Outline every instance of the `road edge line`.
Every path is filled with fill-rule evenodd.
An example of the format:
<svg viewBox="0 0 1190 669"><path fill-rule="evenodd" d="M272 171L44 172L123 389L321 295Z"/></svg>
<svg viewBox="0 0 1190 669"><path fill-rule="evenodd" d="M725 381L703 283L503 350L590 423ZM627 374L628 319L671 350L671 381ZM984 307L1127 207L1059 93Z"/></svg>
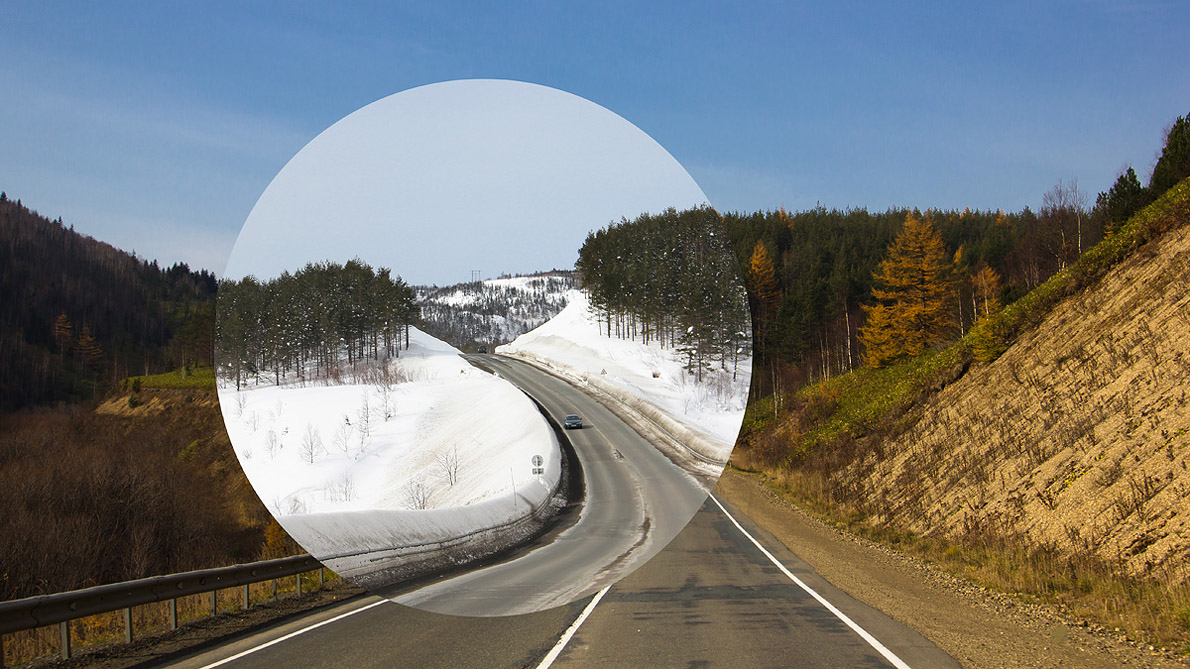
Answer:
<svg viewBox="0 0 1190 669"><path fill-rule="evenodd" d="M870 634L841 611L791 572L751 534L746 530L714 495L709 496L742 534L748 538L780 571L797 585L855 632L887 660L899 669L912 669L907 664Z"/></svg>
<svg viewBox="0 0 1190 669"><path fill-rule="evenodd" d="M608 591L611 586L606 586L596 594L592 600L566 631L555 645L539 664L536 669L548 669L557 658L579 628L591 613L602 598Z"/></svg>
<svg viewBox="0 0 1190 669"><path fill-rule="evenodd" d="M205 665L200 669L213 669L276 644L326 625L390 601L384 598L372 603L287 634L278 638L246 650L218 661Z"/></svg>

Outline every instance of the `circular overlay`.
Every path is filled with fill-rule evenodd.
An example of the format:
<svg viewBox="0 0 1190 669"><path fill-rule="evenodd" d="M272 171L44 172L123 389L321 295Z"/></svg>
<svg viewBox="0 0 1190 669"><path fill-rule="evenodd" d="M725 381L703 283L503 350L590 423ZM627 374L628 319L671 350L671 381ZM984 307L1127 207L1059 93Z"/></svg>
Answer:
<svg viewBox="0 0 1190 669"><path fill-rule="evenodd" d="M571 602L617 581L664 548L701 506L728 458L743 416L751 373L750 322L742 278L718 216L692 178L661 146L632 124L592 102L548 87L506 80L459 80L423 86L379 100L347 116L316 137L283 168L258 200L238 237L218 293L216 350L220 404L233 447L254 489L284 529L331 570L396 602L436 612L483 616L522 614Z"/></svg>

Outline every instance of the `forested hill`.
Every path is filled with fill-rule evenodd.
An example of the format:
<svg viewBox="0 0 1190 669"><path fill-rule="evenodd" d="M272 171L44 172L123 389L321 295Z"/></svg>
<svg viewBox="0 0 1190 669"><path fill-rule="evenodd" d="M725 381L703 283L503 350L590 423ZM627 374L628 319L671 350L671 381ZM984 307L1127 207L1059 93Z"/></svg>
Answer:
<svg viewBox="0 0 1190 669"><path fill-rule="evenodd" d="M957 339L967 333L992 298L1006 307L1076 261L1086 251L1190 173L1190 115L1177 118L1166 132L1165 145L1145 187L1132 167L1127 167L1108 190L1095 197L1079 189L1077 181L1059 183L1040 195L1041 208L1016 212L924 209L892 209L879 213L857 208L728 213L722 220L746 278L759 357L752 391L760 396L772 394L774 388L792 390L810 382L837 376L861 367L863 351L859 333L873 300L873 278L888 249L910 215L927 223L938 235L948 262L946 282L952 293L942 339Z"/></svg>
<svg viewBox="0 0 1190 669"><path fill-rule="evenodd" d="M193 362L211 364L216 278L210 271L194 271L182 263L165 268L73 230L59 219L52 220L0 193L0 410L90 397L98 386L135 374L155 372Z"/></svg>
<svg viewBox="0 0 1190 669"><path fill-rule="evenodd" d="M472 352L481 347L493 348L537 327L561 311L566 305L568 291L578 286L573 271L556 269L529 275L510 276L443 287L431 286L418 286L414 288L421 311L422 327L430 334L464 351Z"/></svg>

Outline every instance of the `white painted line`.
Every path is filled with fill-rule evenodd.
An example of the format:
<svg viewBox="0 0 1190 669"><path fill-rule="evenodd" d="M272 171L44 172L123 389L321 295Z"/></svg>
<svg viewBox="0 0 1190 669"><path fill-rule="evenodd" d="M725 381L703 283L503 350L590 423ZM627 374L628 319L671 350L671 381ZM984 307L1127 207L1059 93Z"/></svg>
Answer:
<svg viewBox="0 0 1190 669"><path fill-rule="evenodd" d="M538 666L537 669L548 669L556 659L582 624L590 614L601 599L608 591L611 586L607 586L598 592L592 600L585 608L576 620L564 633L560 639L545 657Z"/></svg>
<svg viewBox="0 0 1190 669"><path fill-rule="evenodd" d="M910 669L909 665L902 660L888 649L870 634L792 573L778 560L732 516L717 498L712 493L710 497L739 530L775 565L790 579L854 631L887 660L899 669Z"/></svg>
<svg viewBox="0 0 1190 669"><path fill-rule="evenodd" d="M200 669L210 669L220 666L307 632L356 614L382 604L390 602L386 598L329 619L298 630L273 640L218 661L204 666Z"/></svg>

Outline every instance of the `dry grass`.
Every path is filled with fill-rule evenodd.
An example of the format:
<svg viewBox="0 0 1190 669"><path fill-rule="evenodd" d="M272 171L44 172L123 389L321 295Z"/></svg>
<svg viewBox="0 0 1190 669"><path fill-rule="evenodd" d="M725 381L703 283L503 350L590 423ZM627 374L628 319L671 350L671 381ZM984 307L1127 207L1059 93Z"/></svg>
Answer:
<svg viewBox="0 0 1190 669"><path fill-rule="evenodd" d="M4 635L1 666L11 666L37 659L57 656L61 653L59 625L54 625ZM73 620L70 624L72 654L103 645L123 643L125 638L123 610ZM133 638L144 637L169 630L168 602L160 602L132 608ZM253 605L296 593L297 577L288 577L249 585L249 603ZM178 626L211 616L210 594L203 593L177 599ZM219 613L239 611L244 607L242 589L240 587L216 591L216 606ZM301 574L303 593L319 589L319 571ZM325 571L324 578L328 582L340 579L334 572Z"/></svg>
<svg viewBox="0 0 1190 669"><path fill-rule="evenodd" d="M887 369L847 375L800 391L791 403L794 415L780 422L757 420L732 461L741 468L767 471L797 502L871 537L902 545L990 587L1065 606L1075 615L1127 630L1152 642L1190 651L1190 417L1186 388L1190 375L1190 226L1190 179L1080 261L1001 319L1011 345L984 363L972 362L971 341Z"/></svg>
<svg viewBox="0 0 1190 669"><path fill-rule="evenodd" d="M986 527L971 526L966 532L953 535L921 535L890 524L878 523L852 508L849 512L835 504L824 502L822 480L788 470L767 482L775 491L833 524L943 567L947 572L996 591L1014 594L1022 599L1055 606L1072 619L1090 627L1125 630L1140 641L1190 655L1190 582L1178 579L1175 574L1158 571L1142 577L1131 575L1120 562L1106 560L1085 545L1077 550L1054 544L1038 544L1021 535L1006 535Z"/></svg>

